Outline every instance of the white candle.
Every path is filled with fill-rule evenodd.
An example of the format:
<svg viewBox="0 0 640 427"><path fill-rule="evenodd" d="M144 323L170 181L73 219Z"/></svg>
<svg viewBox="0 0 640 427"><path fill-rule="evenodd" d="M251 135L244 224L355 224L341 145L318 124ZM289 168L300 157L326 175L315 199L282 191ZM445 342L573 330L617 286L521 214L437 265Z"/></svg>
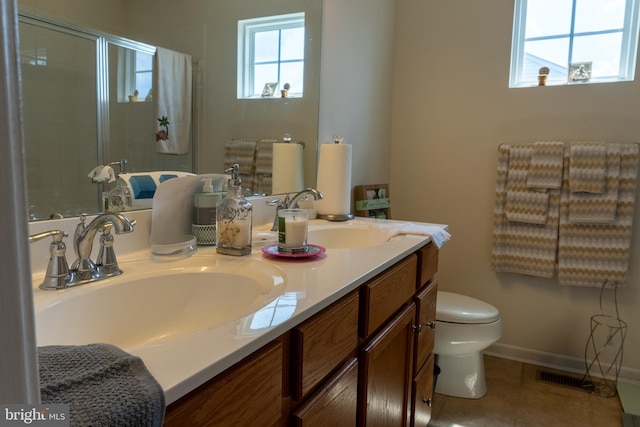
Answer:
<svg viewBox="0 0 640 427"><path fill-rule="evenodd" d="M307 211L304 209L283 209L279 211L278 234L279 249L283 251L302 249L306 249L308 220Z"/></svg>
<svg viewBox="0 0 640 427"><path fill-rule="evenodd" d="M296 248L302 247L306 244L307 232L307 220L299 218L288 218L286 221L286 233L285 244L287 247Z"/></svg>

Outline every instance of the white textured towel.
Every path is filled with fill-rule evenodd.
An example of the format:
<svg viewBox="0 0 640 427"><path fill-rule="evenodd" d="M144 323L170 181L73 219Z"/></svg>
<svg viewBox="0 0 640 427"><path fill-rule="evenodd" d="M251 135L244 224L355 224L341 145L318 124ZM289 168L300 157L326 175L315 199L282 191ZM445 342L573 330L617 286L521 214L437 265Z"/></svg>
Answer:
<svg viewBox="0 0 640 427"><path fill-rule="evenodd" d="M156 64L158 80L157 98L158 96L157 114L156 152L164 154L184 154L188 153L191 132L192 98L192 61L189 55L158 47L156 53Z"/></svg>
<svg viewBox="0 0 640 427"><path fill-rule="evenodd" d="M400 235L419 235L430 236L435 245L439 250L443 245L443 244L449 240L451 236L441 225L419 224L408 222L404 223L379 225L380 227L386 229L389 238Z"/></svg>

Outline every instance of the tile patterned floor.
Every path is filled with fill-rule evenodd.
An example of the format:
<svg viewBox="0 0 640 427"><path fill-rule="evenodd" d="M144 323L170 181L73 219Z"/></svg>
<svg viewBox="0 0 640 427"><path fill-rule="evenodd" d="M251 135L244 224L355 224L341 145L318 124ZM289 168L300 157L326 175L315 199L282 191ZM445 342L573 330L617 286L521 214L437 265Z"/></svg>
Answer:
<svg viewBox="0 0 640 427"><path fill-rule="evenodd" d="M485 355L485 369L488 391L482 399L464 399L435 394L431 420L429 427L593 427L622 427L620 401L618 397L606 398L594 396L581 389L542 382L536 379L537 366L501 358ZM545 367L546 371L562 373Z"/></svg>

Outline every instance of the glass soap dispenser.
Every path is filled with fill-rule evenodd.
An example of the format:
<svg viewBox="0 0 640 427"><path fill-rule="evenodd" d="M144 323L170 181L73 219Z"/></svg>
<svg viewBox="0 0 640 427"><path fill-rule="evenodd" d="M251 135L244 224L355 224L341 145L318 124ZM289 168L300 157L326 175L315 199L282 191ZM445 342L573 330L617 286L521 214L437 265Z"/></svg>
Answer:
<svg viewBox="0 0 640 427"><path fill-rule="evenodd" d="M239 174L239 165L235 164L224 172L232 176L228 181L228 189L227 196L218 203L216 215L217 221L217 253L229 255L240 256L251 254L252 234L252 205L242 196L241 181Z"/></svg>

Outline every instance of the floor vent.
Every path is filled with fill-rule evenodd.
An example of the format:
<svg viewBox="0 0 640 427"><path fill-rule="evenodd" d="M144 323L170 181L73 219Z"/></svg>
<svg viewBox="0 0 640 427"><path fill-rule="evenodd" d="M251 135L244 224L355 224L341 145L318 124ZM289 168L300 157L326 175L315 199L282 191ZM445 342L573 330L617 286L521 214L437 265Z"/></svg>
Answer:
<svg viewBox="0 0 640 427"><path fill-rule="evenodd" d="M560 374L538 369L536 376L536 380L542 382L574 388L585 389L589 389L589 384L583 384L582 377L577 377L564 374Z"/></svg>

